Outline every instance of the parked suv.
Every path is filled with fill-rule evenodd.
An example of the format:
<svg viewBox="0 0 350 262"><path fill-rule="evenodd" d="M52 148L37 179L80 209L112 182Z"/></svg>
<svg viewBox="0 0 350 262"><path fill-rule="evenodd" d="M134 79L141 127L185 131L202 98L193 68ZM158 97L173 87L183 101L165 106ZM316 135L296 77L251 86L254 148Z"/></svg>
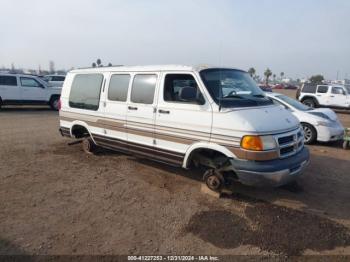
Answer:
<svg viewBox="0 0 350 262"><path fill-rule="evenodd" d="M98 146L128 153L186 168L193 166L201 166L205 171L202 177L210 189L219 190L227 181L235 180L247 185L270 185L277 186L289 183L301 175L309 160L309 151L304 145L303 131L298 120L287 110L273 103L260 89L247 72L238 69L179 66L143 66L141 67L117 67L82 69L70 71L67 76L62 89L60 117L60 131L62 135L83 140L83 151L90 153Z"/></svg>
<svg viewBox="0 0 350 262"><path fill-rule="evenodd" d="M297 99L306 105L313 108L320 107L327 107L345 109L350 109L350 88L345 86L320 84L322 85L314 85L309 83L305 83L297 92Z"/></svg>
<svg viewBox="0 0 350 262"><path fill-rule="evenodd" d="M65 75L47 75L43 77L43 81L44 80L49 83L50 86L61 87L62 87L65 79Z"/></svg>
<svg viewBox="0 0 350 262"><path fill-rule="evenodd" d="M4 105L50 105L53 110L58 110L61 88L51 87L44 81L37 76L21 74L0 74L0 108Z"/></svg>

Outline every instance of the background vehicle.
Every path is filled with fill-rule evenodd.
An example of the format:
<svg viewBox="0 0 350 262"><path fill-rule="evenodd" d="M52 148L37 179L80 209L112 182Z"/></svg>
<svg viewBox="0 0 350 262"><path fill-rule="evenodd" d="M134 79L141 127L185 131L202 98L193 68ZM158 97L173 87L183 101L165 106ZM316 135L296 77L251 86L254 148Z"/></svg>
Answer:
<svg viewBox="0 0 350 262"><path fill-rule="evenodd" d="M327 107L345 109L350 109L350 89L344 86L330 85L323 84L321 85L314 85L309 83L305 83L297 93L297 99L306 105L313 108L320 107Z"/></svg>
<svg viewBox="0 0 350 262"><path fill-rule="evenodd" d="M43 77L43 80L49 83L50 86L61 87L62 87L65 79L65 75L47 75Z"/></svg>
<svg viewBox="0 0 350 262"><path fill-rule="evenodd" d="M59 101L61 90L61 88L51 87L43 80L36 76L21 74L0 74L0 107L3 105L50 105L52 109L57 110L59 105Z"/></svg>
<svg viewBox="0 0 350 262"><path fill-rule="evenodd" d="M275 103L281 105L292 112L299 120L303 128L305 140L305 144L310 144L316 141L326 142L339 140L343 139L344 128L338 119L336 114L330 109L325 108L315 109L310 108L296 100L284 95L276 93L266 93L266 95L272 99Z"/></svg>
<svg viewBox="0 0 350 262"><path fill-rule="evenodd" d="M287 84L289 85L285 85L284 88L284 89L297 90L298 88L298 87L293 85Z"/></svg>
<svg viewBox="0 0 350 262"><path fill-rule="evenodd" d="M282 84L277 84L273 86L273 89L284 89L284 85Z"/></svg>
<svg viewBox="0 0 350 262"><path fill-rule="evenodd" d="M262 91L267 92L272 92L272 88L270 86L266 85L259 85L259 87Z"/></svg>

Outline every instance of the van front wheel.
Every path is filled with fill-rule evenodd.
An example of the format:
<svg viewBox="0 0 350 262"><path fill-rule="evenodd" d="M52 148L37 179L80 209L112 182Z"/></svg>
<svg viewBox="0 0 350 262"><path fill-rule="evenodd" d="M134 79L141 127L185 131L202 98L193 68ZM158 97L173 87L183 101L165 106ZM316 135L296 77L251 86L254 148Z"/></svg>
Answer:
<svg viewBox="0 0 350 262"><path fill-rule="evenodd" d="M216 192L220 192L223 187L225 182L223 176L218 172L213 169L208 169L204 174L203 179L205 182L208 188Z"/></svg>
<svg viewBox="0 0 350 262"><path fill-rule="evenodd" d="M91 138L92 137L85 137L82 142L83 149L85 153L90 154L92 154L96 149L96 145Z"/></svg>

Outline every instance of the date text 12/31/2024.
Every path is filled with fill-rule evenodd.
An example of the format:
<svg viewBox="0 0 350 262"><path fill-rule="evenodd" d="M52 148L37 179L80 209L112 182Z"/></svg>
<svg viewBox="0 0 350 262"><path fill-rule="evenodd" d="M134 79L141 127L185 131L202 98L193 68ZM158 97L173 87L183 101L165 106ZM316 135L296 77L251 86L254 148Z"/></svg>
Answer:
<svg viewBox="0 0 350 262"><path fill-rule="evenodd" d="M216 256L208 256L202 255L204 256L128 256L128 261L219 261L219 258Z"/></svg>

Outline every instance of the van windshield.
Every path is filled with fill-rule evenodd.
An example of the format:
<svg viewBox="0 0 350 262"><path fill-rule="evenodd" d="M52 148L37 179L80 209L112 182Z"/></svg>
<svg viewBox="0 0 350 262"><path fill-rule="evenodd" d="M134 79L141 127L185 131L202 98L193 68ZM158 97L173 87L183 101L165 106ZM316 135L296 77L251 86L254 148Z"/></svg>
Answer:
<svg viewBox="0 0 350 262"><path fill-rule="evenodd" d="M261 89L257 86L256 82L252 79L248 73L240 70L232 69L227 69L216 68L212 69L206 69L201 71L200 75L205 85L215 102L219 105L223 107L240 107L263 106L273 104L273 102L267 97L265 95Z"/></svg>

